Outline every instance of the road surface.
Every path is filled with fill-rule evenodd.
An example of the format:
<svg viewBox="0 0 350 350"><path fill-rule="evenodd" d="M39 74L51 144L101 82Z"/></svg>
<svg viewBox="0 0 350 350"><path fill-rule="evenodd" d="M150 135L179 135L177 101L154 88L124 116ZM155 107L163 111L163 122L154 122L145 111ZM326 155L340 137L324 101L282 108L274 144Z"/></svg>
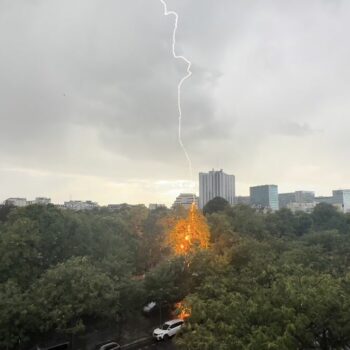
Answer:
<svg viewBox="0 0 350 350"><path fill-rule="evenodd" d="M156 343L157 342L141 347L135 349L139 350L176 350L176 347L174 343L170 340L170 341L158 342Z"/></svg>

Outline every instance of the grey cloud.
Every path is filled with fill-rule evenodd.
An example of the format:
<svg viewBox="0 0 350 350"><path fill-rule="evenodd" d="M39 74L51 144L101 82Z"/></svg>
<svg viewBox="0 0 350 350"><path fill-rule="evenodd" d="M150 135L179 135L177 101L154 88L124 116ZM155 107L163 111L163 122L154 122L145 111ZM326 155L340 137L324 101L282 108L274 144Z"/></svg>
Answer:
<svg viewBox="0 0 350 350"><path fill-rule="evenodd" d="M319 131L312 128L309 124L305 123L302 124L300 123L290 121L286 121L277 126L277 131L278 133L283 135L292 136L296 136L298 137L311 135Z"/></svg>
<svg viewBox="0 0 350 350"><path fill-rule="evenodd" d="M16 0L0 2L0 40L3 44L0 54L0 156L3 166L46 170L50 173L71 173L84 176L88 175L123 181L128 178L159 180L170 179L175 181L189 177L185 160L177 141L176 85L185 72L185 65L171 56L172 16L164 17L160 1L128 0L31 1ZM349 109L350 73L348 66L350 47L348 41L350 5L345 1L257 1L169 0L169 7L178 11L180 16L177 51L193 60L193 76L183 86L183 138L197 170L204 170L218 165L243 177L251 178L252 164L259 164L262 153L268 163L277 148L275 136L297 136L303 142L319 142L320 152L337 137L337 128L347 129L350 125L344 117ZM323 164L325 168L344 156L341 151L327 154ZM287 167L296 167L292 152L298 152L298 144L284 149L291 160ZM254 169L277 182L282 178L257 165ZM318 139L319 130L324 130L322 142ZM316 156L309 163L316 163L320 158Z"/></svg>

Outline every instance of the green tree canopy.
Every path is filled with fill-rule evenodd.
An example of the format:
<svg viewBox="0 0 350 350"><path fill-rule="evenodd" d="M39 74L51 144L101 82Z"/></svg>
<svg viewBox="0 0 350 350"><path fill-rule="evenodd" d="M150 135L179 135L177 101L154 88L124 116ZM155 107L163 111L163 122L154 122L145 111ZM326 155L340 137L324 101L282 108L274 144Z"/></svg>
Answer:
<svg viewBox="0 0 350 350"><path fill-rule="evenodd" d="M221 197L216 197L211 200L207 202L203 209L203 211L204 215L211 214L216 212L223 211L230 207L230 206L229 202L225 199Z"/></svg>

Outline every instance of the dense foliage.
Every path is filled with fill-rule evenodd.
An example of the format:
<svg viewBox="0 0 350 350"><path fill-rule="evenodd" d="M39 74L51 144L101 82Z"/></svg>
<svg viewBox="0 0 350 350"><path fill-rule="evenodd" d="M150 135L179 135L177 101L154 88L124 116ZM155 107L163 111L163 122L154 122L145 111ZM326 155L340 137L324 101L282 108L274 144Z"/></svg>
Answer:
<svg viewBox="0 0 350 350"><path fill-rule="evenodd" d="M135 310L139 311L148 300L143 281L139 282L137 276L141 275L152 266L157 265L162 258L164 249L160 237L167 228L166 222L170 220L167 209L150 212L143 206L126 207L114 212L103 210L92 212L75 212L58 209L53 206L43 206L35 205L17 209L2 208L0 226L0 349L25 348L53 332L60 334L72 334L83 332L87 325L115 323L121 325L127 314Z"/></svg>
<svg viewBox="0 0 350 350"><path fill-rule="evenodd" d="M226 210L230 206L229 202L225 199L221 197L215 197L206 204L203 209L203 212L205 215L210 214L217 212Z"/></svg>
<svg viewBox="0 0 350 350"><path fill-rule="evenodd" d="M0 349L26 349L48 335L81 333L91 326L113 324L120 328L130 313L140 313L142 306L149 301L155 301L160 305L173 305L181 300L191 311L191 316L177 342L180 348L189 350L202 349L345 349L350 343L350 215L341 213L331 206L324 204L318 205L312 214L294 213L284 209L273 213L264 213L245 206L230 207L224 202L216 200L207 206L207 219L210 229L210 244L207 250L190 252L186 255L174 256L169 240L174 229L189 214L180 208L169 210L162 208L150 211L143 206L125 206L113 212L104 209L88 212L74 212L58 209L53 206L30 206L23 208L0 208Z"/></svg>
<svg viewBox="0 0 350 350"><path fill-rule="evenodd" d="M294 214L287 210L281 210L275 213L265 214L244 206L238 206L209 216L213 241L212 252L217 260L220 255L223 261L221 265L216 264L194 288L185 301L192 307L192 315L183 334L177 341L183 349L344 349L350 344L350 216L342 214L329 205L321 204L309 215L302 213Z"/></svg>

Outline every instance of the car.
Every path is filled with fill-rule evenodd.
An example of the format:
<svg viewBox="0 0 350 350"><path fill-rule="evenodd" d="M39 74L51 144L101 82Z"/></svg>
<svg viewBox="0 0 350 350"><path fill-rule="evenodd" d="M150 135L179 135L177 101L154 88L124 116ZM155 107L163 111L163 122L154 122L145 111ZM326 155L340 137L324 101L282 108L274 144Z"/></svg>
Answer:
<svg viewBox="0 0 350 350"><path fill-rule="evenodd" d="M151 313L155 308L157 306L156 302L152 301L153 302L150 302L146 305L143 307L143 312L147 314Z"/></svg>
<svg viewBox="0 0 350 350"><path fill-rule="evenodd" d="M98 348L100 350L120 350L121 348L121 347L118 343L114 342L111 342L107 343L103 345Z"/></svg>
<svg viewBox="0 0 350 350"><path fill-rule="evenodd" d="M166 340L176 335L180 330L184 324L184 321L181 319L176 319L165 322L161 327L155 329L153 332L153 336L156 340L160 341L161 340Z"/></svg>

